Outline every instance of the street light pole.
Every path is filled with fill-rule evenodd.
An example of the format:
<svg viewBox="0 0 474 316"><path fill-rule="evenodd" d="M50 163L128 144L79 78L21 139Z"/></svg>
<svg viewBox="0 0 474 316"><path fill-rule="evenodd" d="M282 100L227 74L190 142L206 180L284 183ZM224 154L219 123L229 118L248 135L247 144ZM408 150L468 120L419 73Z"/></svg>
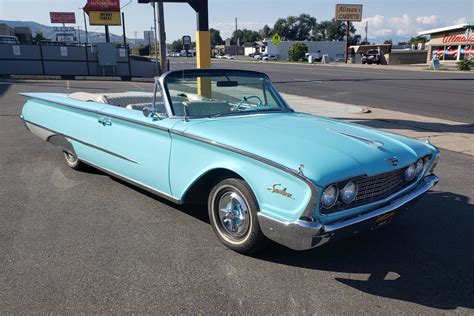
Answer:
<svg viewBox="0 0 474 316"><path fill-rule="evenodd" d="M83 8L79 8L83 11L84 24L85 32L86 39L85 40L86 45L87 45L89 41L88 32L87 26L86 15L85 10L84 12Z"/></svg>
<svg viewBox="0 0 474 316"><path fill-rule="evenodd" d="M164 14L163 2L158 2L157 6L158 12L159 43L160 61L160 69L162 73L166 72L168 69L167 70L166 55L166 35L165 31Z"/></svg>

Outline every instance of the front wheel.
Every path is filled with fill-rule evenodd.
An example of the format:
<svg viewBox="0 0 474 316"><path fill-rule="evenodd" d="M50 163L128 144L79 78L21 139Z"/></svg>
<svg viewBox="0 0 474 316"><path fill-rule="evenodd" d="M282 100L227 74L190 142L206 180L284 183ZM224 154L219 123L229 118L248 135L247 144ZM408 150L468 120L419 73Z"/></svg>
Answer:
<svg viewBox="0 0 474 316"><path fill-rule="evenodd" d="M72 154L65 151L64 153L64 157L69 167L76 170L81 170L83 167L83 163L79 160L77 156L73 155Z"/></svg>
<svg viewBox="0 0 474 316"><path fill-rule="evenodd" d="M219 240L229 248L237 252L247 254L254 253L264 248L268 241L260 229L257 216L258 206L255 198L250 188L246 182L240 179L230 178L221 181L215 185L210 193L208 201L208 209L211 225Z"/></svg>

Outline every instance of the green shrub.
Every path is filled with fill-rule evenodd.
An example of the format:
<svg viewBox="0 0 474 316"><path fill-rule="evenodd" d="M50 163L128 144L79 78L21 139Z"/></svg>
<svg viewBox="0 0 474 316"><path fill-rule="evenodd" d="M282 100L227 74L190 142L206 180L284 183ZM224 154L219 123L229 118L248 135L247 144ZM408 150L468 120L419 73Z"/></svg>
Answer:
<svg viewBox="0 0 474 316"><path fill-rule="evenodd" d="M308 46L303 43L294 43L291 47L288 53L289 59L292 61L299 61L304 59L306 54L307 52L308 54Z"/></svg>
<svg viewBox="0 0 474 316"><path fill-rule="evenodd" d="M463 71L469 71L471 69L472 63L470 60L464 59L462 60L457 62L457 69Z"/></svg>

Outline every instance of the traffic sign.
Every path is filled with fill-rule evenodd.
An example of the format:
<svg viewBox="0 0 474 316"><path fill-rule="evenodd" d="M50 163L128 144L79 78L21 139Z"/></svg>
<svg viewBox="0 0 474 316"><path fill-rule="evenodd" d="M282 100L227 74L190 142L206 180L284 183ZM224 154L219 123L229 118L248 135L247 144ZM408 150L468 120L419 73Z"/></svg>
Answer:
<svg viewBox="0 0 474 316"><path fill-rule="evenodd" d="M278 46L281 41L281 38L279 34L277 33L275 33L272 38L272 41L274 45Z"/></svg>

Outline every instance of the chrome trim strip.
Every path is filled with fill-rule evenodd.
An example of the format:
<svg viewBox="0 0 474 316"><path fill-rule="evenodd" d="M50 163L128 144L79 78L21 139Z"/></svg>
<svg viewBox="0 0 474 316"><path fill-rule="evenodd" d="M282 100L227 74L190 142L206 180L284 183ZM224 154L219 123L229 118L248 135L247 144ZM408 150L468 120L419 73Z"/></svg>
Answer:
<svg viewBox="0 0 474 316"><path fill-rule="evenodd" d="M300 174L299 174L298 170L294 170L285 166L268 159L251 153L240 149L213 141L206 138L201 137L193 135L183 132L174 130L170 130L170 133L180 136L188 138L201 142L224 149L256 160L279 169L296 177L306 183L310 188L311 192L311 196L310 200L301 217L299 218L303 218L314 219L314 210L315 204L317 197L317 189L315 185L306 177Z"/></svg>
<svg viewBox="0 0 474 316"><path fill-rule="evenodd" d="M102 148L76 138L56 131L48 128L36 123L30 121L23 118L22 120L26 123L30 124L35 126L46 130L56 135L59 135L64 137L67 139L73 140L82 144L93 148L102 151L106 153L117 157L128 161L136 164L140 164L140 163L134 160L121 155Z"/></svg>
<svg viewBox="0 0 474 316"><path fill-rule="evenodd" d="M344 136L350 137L357 140L361 141L372 146L376 148L379 148L384 146L384 144L383 142L374 140L356 135L340 131L335 130L330 128L326 129L331 132L337 133Z"/></svg>
<svg viewBox="0 0 474 316"><path fill-rule="evenodd" d="M95 114L118 119L132 123L164 131L168 132L168 129L151 123L148 123L133 119L104 112L96 110L93 110L74 105L59 101L54 101L49 99L31 95L27 93L20 93L20 95L30 98L48 102L76 109ZM103 103L104 107L109 106L114 106L109 104ZM92 102L95 103L103 105L101 103ZM81 102L80 100L76 102Z"/></svg>
<svg viewBox="0 0 474 316"><path fill-rule="evenodd" d="M89 161L84 159L80 159L81 161L94 167L121 180L129 183L149 192L158 196L164 198L177 204L182 204L181 200L175 197L163 192L153 188L140 182L133 180L127 177L114 172L108 169L99 166Z"/></svg>
<svg viewBox="0 0 474 316"><path fill-rule="evenodd" d="M305 250L319 246L348 233L348 231L350 236L356 230L361 231L370 229L371 225L370 221L378 216L391 212L414 200L424 194L437 184L440 179L435 175L430 175L425 177L418 187L404 196L388 205L362 215L330 224L323 224L317 220L313 222L298 220L290 222L277 220L260 212L257 214L260 226L265 236L270 239L283 245L295 250Z"/></svg>

